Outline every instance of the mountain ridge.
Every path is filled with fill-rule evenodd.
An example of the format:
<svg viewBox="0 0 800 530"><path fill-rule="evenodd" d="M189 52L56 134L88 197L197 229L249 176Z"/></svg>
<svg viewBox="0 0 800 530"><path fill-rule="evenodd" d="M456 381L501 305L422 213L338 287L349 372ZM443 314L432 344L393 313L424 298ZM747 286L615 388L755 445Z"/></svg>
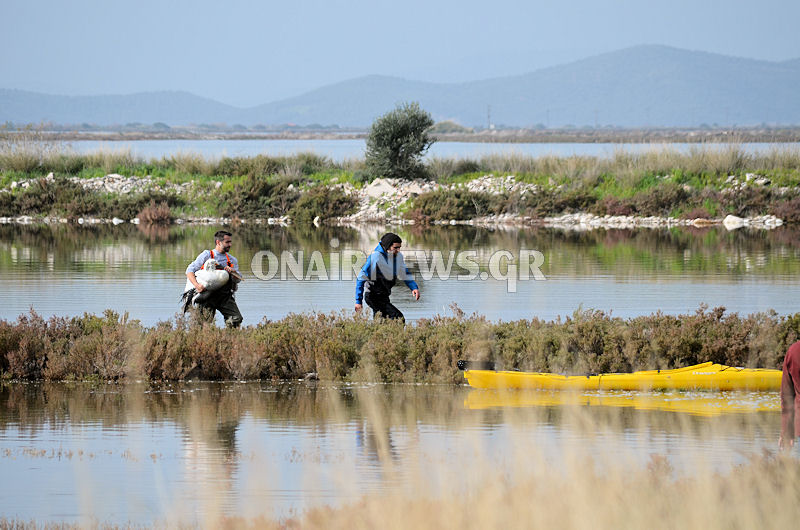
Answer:
<svg viewBox="0 0 800 530"><path fill-rule="evenodd" d="M800 85L800 58L776 62L744 58L658 45L642 45L601 54L517 75L454 83L436 83L383 75L369 75L329 84L292 97L247 108L235 107L184 91L143 92L126 95L80 96L49 95L14 89L0 89L0 120L18 123L40 122L114 124L163 122L172 126L223 123L250 126L257 124L314 124L364 127L402 101L418 101L437 121L452 120L467 126L555 127L612 126L633 127L719 125L800 124L800 102L793 87Z"/></svg>

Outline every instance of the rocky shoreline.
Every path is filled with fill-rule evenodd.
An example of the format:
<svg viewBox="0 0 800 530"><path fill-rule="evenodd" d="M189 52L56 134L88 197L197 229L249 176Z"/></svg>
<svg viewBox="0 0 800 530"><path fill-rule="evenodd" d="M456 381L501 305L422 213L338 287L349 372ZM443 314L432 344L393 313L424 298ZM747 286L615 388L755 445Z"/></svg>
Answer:
<svg viewBox="0 0 800 530"><path fill-rule="evenodd" d="M408 202L418 195L435 191L459 189L496 195L505 193L534 194L541 190L538 185L517 181L512 174L500 178L490 174L463 183L443 184L428 181L379 178L359 189L349 182L333 184L345 193L356 197L358 204L356 213L335 219L314 218L314 224L318 226L324 222L341 225L360 224L415 224L415 220L403 218L402 214ZM585 211L550 217L538 218L508 214L477 217L469 220L434 220L433 225L508 226L540 226L579 231L598 229L666 228L682 226L704 227L711 226L723 226L730 231L740 228L771 229L782 226L783 220L771 215L742 218L730 215L724 218L710 219L702 218L692 219L652 216L599 216ZM150 176L138 177L109 174L102 177L83 179L74 176L70 180L81 185L87 191L114 194L130 194L149 192L173 193L177 195L191 194L196 182L161 185ZM84 217L73 219L62 217L26 216L0 217L0 224L61 224L76 223L81 225L139 223L139 219L102 218ZM175 224L247 224L287 226L293 221L287 216L268 218L246 219L204 216L177 218ZM31 179L12 183L0 193L8 193L16 189L27 189L35 180ZM766 184L748 175L747 181L760 185ZM44 179L51 182L54 178L52 173ZM215 182L215 190L222 186L222 182Z"/></svg>

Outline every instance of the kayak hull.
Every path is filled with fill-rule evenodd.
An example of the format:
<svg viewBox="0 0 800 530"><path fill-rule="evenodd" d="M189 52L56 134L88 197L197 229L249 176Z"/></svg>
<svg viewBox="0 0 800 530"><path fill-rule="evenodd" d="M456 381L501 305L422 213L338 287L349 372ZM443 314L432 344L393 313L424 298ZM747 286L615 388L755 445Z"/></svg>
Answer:
<svg viewBox="0 0 800 530"><path fill-rule="evenodd" d="M692 366L670 370L653 370L628 373L616 373L582 376L570 376L548 373L482 370L465 370L464 377L473 388L497 389L539 389L562 390L737 390L768 391L780 389L782 372L780 370L739 368L708 362Z"/></svg>

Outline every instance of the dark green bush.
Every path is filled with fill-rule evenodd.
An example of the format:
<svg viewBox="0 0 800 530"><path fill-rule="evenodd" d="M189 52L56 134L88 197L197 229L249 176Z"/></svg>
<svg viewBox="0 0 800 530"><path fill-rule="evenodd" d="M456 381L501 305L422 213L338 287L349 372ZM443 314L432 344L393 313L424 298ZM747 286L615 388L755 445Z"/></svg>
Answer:
<svg viewBox="0 0 800 530"><path fill-rule="evenodd" d="M421 109L418 103L405 103L375 120L370 129L366 143L366 162L367 168L373 177L408 178L418 178L427 176L421 157L435 141L427 132L434 123L430 115Z"/></svg>
<svg viewBox="0 0 800 530"><path fill-rule="evenodd" d="M219 201L219 211L221 215L228 217L251 218L259 218L278 217L286 214L293 207L300 195L296 188L300 185L300 179L269 177L250 175L241 183L236 185L233 190L223 194Z"/></svg>
<svg viewBox="0 0 800 530"><path fill-rule="evenodd" d="M290 212L293 222L300 224L309 224L318 216L323 220L332 218L341 217L353 212L357 204L355 197L347 194L339 188L334 187L316 186L301 195Z"/></svg>
<svg viewBox="0 0 800 530"><path fill-rule="evenodd" d="M412 208L408 216L421 221L448 220L452 219L459 220L467 220L479 216L487 215L494 212L492 207L494 202L489 194L474 192L464 189L457 188L455 189L442 189L422 194L413 199Z"/></svg>

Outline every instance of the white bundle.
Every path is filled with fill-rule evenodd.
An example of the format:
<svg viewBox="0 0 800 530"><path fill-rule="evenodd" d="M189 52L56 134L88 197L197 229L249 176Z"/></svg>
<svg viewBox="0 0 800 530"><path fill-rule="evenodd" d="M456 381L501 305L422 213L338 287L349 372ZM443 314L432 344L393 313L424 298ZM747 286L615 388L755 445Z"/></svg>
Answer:
<svg viewBox="0 0 800 530"><path fill-rule="evenodd" d="M204 263L203 268L195 273L196 280L207 290L212 291L217 290L226 284L229 280L229 275L226 270L217 269L217 261L211 258ZM184 292L194 287L187 278L187 281Z"/></svg>

